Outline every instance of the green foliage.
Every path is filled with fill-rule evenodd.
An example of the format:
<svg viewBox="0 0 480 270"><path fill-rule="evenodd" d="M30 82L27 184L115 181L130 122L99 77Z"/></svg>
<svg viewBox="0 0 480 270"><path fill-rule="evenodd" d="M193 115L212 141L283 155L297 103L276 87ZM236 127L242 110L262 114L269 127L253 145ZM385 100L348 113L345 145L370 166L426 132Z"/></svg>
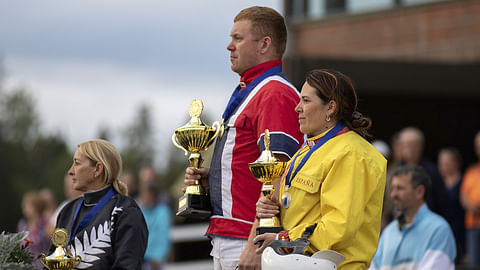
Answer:
<svg viewBox="0 0 480 270"><path fill-rule="evenodd" d="M8 233L2 232L0 235L0 269L35 269L32 264L32 257L26 245L21 245L21 242L28 236L28 232L12 233Z"/></svg>
<svg viewBox="0 0 480 270"><path fill-rule="evenodd" d="M153 146L155 145L154 140L152 118L150 108L144 104L139 107L137 114L134 118L132 123L127 126L124 132L125 147L121 150L124 168L127 170L138 172L140 168L147 166L153 167L153 161L155 150Z"/></svg>

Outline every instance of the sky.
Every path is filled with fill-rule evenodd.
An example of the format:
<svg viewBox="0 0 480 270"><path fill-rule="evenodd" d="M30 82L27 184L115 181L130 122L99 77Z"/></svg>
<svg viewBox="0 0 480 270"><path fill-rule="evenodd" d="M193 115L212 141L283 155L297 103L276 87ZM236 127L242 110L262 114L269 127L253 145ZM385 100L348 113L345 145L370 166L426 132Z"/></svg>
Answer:
<svg viewBox="0 0 480 270"><path fill-rule="evenodd" d="M254 5L270 6L283 14L282 0L257 1L241 0L182 0L170 1L148 0L92 0L72 1L56 0L30 1L0 0L0 57L5 73L3 87L6 92L19 87L25 87L34 97L44 133L61 133L73 151L79 142L95 138L101 126L108 127L113 134L112 143L121 145L119 133L133 118L140 105L145 103L152 109L156 149L170 147L172 134L176 128L185 124L188 117L188 106L195 97L204 101L204 114L213 120L219 120L230 95L240 78L230 70L229 54L226 49L234 17L241 9Z"/></svg>

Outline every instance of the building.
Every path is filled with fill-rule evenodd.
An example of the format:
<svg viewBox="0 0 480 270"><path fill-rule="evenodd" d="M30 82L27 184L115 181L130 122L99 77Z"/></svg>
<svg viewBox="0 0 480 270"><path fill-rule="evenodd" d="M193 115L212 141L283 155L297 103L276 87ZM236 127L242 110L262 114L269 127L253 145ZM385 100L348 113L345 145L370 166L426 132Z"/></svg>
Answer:
<svg viewBox="0 0 480 270"><path fill-rule="evenodd" d="M473 150L473 136L480 128L480 0L452 0L448 1L428 0L284 0L284 9L290 36L285 61L285 72L297 87L301 87L307 71L318 68L331 68L339 70L353 78L358 91L360 110L374 119L373 137L387 141L397 131L407 125L417 126L424 131L427 139L426 154L432 159L436 159L437 152L441 147L452 146L459 148L464 157L465 165L475 160Z"/></svg>

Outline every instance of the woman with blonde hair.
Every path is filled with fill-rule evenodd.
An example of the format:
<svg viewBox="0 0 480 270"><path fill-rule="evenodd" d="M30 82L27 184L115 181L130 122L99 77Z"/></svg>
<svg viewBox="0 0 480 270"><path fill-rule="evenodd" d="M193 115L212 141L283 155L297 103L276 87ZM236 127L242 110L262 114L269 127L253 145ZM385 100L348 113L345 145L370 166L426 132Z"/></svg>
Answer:
<svg viewBox="0 0 480 270"><path fill-rule="evenodd" d="M73 255L81 255L82 261L78 268L85 269L141 269L143 259L147 243L148 232L144 218L138 206L134 200L127 196L127 190L126 185L118 179L122 169L122 159L116 148L106 140L91 140L86 142L79 144L73 158L73 163L68 172L72 179L74 189L83 192L83 196L72 201L65 206L60 213L57 220L56 228L65 228L69 233L69 245ZM56 247L51 246L51 252Z"/></svg>

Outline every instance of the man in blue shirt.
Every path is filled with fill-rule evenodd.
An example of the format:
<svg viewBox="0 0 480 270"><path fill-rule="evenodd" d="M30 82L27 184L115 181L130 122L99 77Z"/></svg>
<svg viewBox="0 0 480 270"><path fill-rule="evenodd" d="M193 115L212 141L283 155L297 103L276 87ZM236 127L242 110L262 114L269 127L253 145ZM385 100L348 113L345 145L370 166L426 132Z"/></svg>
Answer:
<svg viewBox="0 0 480 270"><path fill-rule="evenodd" d="M391 184L392 188L391 195L395 209L401 213L399 218L390 223L382 233L376 253L369 269L432 269L439 270L454 269L454 261L456 254L455 239L448 223L440 216L432 212L424 202L431 185L429 177L420 166L403 166L394 171Z"/></svg>

